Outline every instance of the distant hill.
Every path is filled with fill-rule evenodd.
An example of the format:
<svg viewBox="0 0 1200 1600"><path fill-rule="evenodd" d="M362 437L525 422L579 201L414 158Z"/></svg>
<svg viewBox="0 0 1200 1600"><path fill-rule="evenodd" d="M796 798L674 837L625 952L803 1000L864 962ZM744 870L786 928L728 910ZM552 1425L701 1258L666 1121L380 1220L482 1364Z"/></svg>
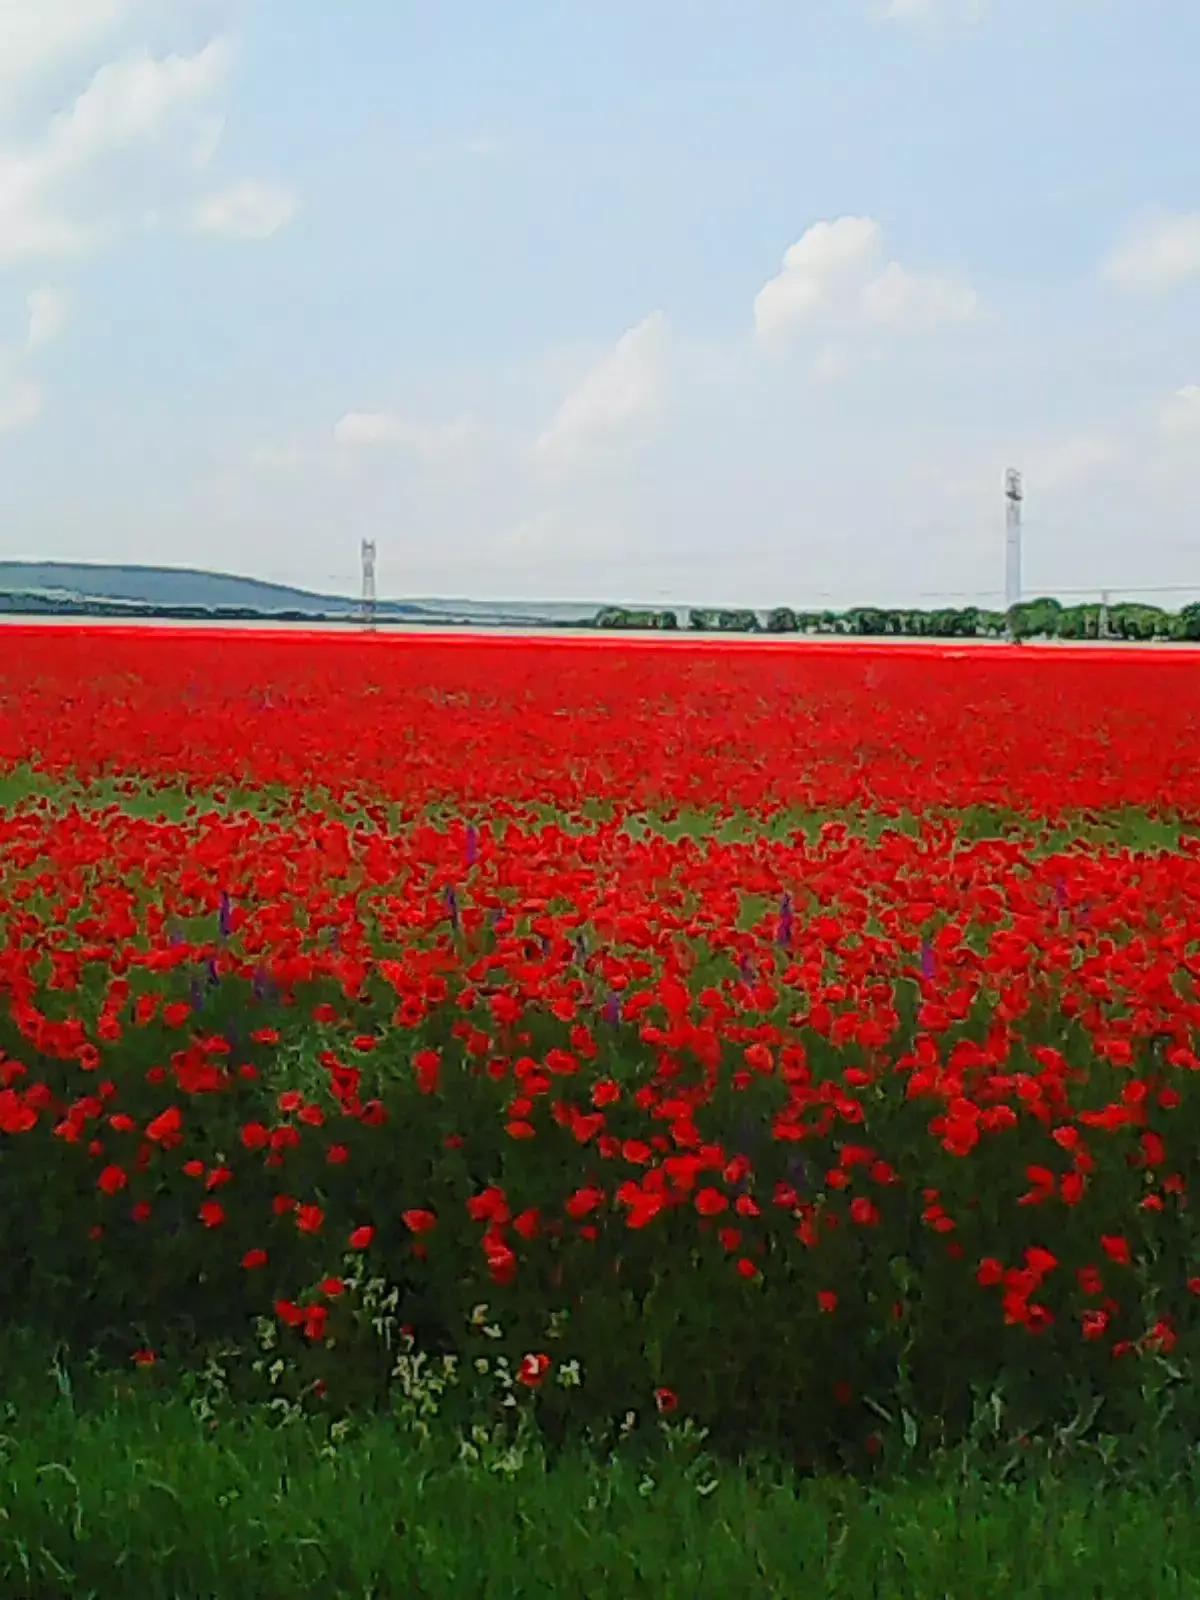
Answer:
<svg viewBox="0 0 1200 1600"><path fill-rule="evenodd" d="M256 579L201 569L108 564L0 561L0 606L7 611L111 612L127 610L133 615L156 610L338 619L358 614L358 598L324 594ZM536 623L566 625L591 621L600 607L589 603L491 602L424 598L410 601L378 600L375 613L382 620L421 622L469 622L485 625Z"/></svg>

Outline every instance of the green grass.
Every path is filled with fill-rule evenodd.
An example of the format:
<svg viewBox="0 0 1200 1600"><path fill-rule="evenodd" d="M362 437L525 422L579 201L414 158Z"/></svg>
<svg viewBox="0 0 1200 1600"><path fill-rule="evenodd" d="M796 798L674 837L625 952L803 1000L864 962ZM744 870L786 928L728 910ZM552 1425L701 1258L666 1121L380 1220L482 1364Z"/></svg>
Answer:
<svg viewBox="0 0 1200 1600"><path fill-rule="evenodd" d="M1200 1522L1192 1516L1200 1478L1137 1481L1092 1457L1013 1473L1011 1460L987 1471L950 1463L866 1482L836 1477L800 1478L781 1465L718 1462L695 1441L672 1433L629 1442L614 1458L576 1449L550 1459L539 1442L464 1444L440 1422L424 1437L381 1414L350 1424L200 1400L201 1392L149 1372L53 1381L28 1348L0 1350L0 1597L241 1597L497 1597L720 1597L917 1597L1196 1596L1200 1600ZM52 805L118 803L135 814L181 818L190 801L177 790L126 796L115 783L73 793L27 772L0 781L0 807L44 797ZM1033 829L1038 852L1065 847L1077 836L1149 849L1177 848L1186 830L1130 811L1099 822ZM763 823L728 821L723 837L782 836L798 826L814 838L825 818L795 813ZM646 830L704 837L713 819L694 814L647 821ZM964 816L965 835L980 838L1022 825L980 810ZM249 804L270 816L271 799L233 794L219 809ZM860 815L854 829L876 839L885 819ZM747 919L773 907L750 902Z"/></svg>
<svg viewBox="0 0 1200 1600"><path fill-rule="evenodd" d="M1037 1472L1010 1483L949 1470L908 1481L868 1484L837 1478L802 1480L779 1468L716 1466L693 1440L664 1438L604 1460L579 1452L548 1461L538 1445L467 1448L439 1424L425 1437L378 1417L351 1428L296 1415L279 1423L267 1412L193 1405L146 1372L93 1382L79 1399L62 1374L57 1387L6 1366L6 1402L0 1409L0 1594L16 1597L227 1597L416 1597L420 1599L580 1597L834 1597L1119 1596L1123 1599L1200 1595L1200 1526L1191 1514L1200 1480L1165 1487L1104 1481L1101 1466Z"/></svg>
<svg viewBox="0 0 1200 1600"><path fill-rule="evenodd" d="M130 788L129 780L113 778L79 782L21 765L0 773L0 811L13 811L37 802L56 815L74 806L86 811L117 807L133 818L181 823L192 806L219 816L248 815L266 822L296 814L296 797L283 790L229 786L216 798L200 788L191 793L179 786L147 784ZM1025 843L1035 857L1060 852L1080 842L1154 852L1176 850L1199 830L1193 822L1151 815L1135 807L1116 807L1101 816L1065 816L1052 823L980 805L953 813L961 837L968 841L1005 837ZM635 838L653 837L740 842L756 839L783 840L802 834L810 845L816 843L824 826L832 820L846 824L851 834L874 844L890 829L917 836L921 819L906 810L894 818L872 810L814 811L801 808L783 809L766 818L743 814L721 816L685 807L666 816L651 812L627 822L626 829ZM530 804L529 816L534 824L554 825L570 835L583 835L611 816L611 807L600 800L586 804L582 816L565 819L553 806ZM365 817L352 801L340 805L316 790L304 796L300 809L356 826ZM427 820L449 824L463 820L457 804L430 807ZM392 825L404 826L397 810Z"/></svg>

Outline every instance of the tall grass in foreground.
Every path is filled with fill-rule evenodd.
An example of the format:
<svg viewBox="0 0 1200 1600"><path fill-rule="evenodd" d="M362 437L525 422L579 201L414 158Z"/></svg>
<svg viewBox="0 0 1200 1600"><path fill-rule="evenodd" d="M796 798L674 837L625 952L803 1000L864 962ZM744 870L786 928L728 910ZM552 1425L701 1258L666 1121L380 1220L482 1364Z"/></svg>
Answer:
<svg viewBox="0 0 1200 1600"><path fill-rule="evenodd" d="M139 1374L76 1397L64 1373L52 1400L43 1379L11 1374L0 1426L0 1592L6 1596L152 1600L216 1596L420 1597L425 1600L559 1596L692 1597L772 1596L885 1597L1112 1595L1127 1600L1200 1595L1200 1529L1190 1511L1198 1485L1193 1478L1167 1486L1108 1479L1100 1466L1031 1471L1011 1480L948 1468L907 1481L870 1485L839 1478L800 1479L770 1466L717 1467L687 1439L605 1460L572 1452L549 1463L539 1446L468 1446L445 1429L423 1438L376 1418L355 1429L298 1417L280 1426L264 1410L209 1412L179 1395L139 1390Z"/></svg>

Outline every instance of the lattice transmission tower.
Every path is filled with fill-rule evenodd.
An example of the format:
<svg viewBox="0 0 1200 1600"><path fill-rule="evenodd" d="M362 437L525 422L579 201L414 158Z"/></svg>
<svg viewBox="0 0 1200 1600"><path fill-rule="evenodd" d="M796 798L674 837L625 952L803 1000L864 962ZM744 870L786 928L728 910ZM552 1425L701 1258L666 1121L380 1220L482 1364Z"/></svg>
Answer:
<svg viewBox="0 0 1200 1600"><path fill-rule="evenodd" d="M361 546L362 581L361 619L365 627L374 628L376 619L376 545L374 541L363 539Z"/></svg>

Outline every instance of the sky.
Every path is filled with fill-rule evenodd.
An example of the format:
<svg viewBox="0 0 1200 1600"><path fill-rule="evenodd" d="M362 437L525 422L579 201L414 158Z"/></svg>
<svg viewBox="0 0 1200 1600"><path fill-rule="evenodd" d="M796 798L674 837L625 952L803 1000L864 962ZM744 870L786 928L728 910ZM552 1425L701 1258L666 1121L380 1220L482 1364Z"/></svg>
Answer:
<svg viewBox="0 0 1200 1600"><path fill-rule="evenodd" d="M1134 593L1169 605L1200 583L1200 6L1191 0L506 0L0 0L0 557L197 565L337 592L357 588L361 539L376 539L381 594L762 605L997 602L1003 589L1005 468L1025 474L1025 593Z"/></svg>

